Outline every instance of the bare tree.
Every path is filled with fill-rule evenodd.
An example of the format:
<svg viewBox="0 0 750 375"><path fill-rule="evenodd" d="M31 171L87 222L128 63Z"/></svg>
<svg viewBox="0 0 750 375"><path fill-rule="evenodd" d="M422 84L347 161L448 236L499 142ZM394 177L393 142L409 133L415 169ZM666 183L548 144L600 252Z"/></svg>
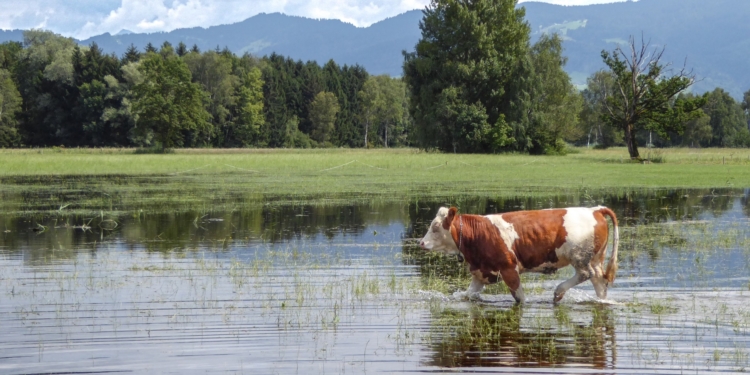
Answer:
<svg viewBox="0 0 750 375"><path fill-rule="evenodd" d="M674 99L678 94L691 86L695 81L695 75L684 67L668 78L665 73L671 64L661 64L665 48L650 48L650 44L641 39L640 47L636 46L635 40L631 35L628 46L630 51L624 51L620 45L612 53L602 50L602 58L615 76L615 87L603 102L605 118L611 125L623 129L629 154L632 159L640 159L638 148L635 137L637 131L643 129L655 132L665 137L670 130L681 134L684 129L684 123L690 119L700 115L699 110L703 102L704 98L686 99Z"/></svg>

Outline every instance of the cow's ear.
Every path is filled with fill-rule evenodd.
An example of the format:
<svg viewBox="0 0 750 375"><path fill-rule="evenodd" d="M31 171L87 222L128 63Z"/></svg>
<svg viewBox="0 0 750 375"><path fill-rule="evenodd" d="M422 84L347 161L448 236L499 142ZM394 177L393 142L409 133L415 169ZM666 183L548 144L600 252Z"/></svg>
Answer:
<svg viewBox="0 0 750 375"><path fill-rule="evenodd" d="M449 230L450 226L451 226L452 222L457 214L457 208L452 206L449 210L447 215L443 221L443 227L445 230Z"/></svg>

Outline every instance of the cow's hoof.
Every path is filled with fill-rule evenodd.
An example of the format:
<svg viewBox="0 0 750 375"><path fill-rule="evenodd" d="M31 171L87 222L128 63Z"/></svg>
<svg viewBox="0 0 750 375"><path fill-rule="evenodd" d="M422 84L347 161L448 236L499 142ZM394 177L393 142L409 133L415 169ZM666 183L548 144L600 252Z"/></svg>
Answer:
<svg viewBox="0 0 750 375"><path fill-rule="evenodd" d="M453 293L453 297L458 300L463 300L474 301L481 300L480 293L478 292L477 292L458 291Z"/></svg>

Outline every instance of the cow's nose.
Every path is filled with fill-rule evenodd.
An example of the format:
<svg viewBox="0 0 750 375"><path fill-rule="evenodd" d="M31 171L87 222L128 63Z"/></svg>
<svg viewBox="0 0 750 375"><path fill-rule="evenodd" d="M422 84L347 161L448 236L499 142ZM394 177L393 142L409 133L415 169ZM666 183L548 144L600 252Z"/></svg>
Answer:
<svg viewBox="0 0 750 375"><path fill-rule="evenodd" d="M421 248L425 249L425 245L424 241L420 241L419 245L420 245Z"/></svg>

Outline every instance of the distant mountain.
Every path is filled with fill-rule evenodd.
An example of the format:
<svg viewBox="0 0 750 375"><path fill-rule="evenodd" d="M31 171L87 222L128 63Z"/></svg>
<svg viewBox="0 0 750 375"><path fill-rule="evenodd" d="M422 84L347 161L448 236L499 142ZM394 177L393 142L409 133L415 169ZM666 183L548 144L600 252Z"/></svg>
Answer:
<svg viewBox="0 0 750 375"><path fill-rule="evenodd" d="M641 36L655 47L666 46L663 62L672 62L674 68L687 67L694 70L700 81L694 85L693 91L700 93L718 87L724 88L737 98L750 88L750 0L641 0L606 4L583 6L559 6L542 3L523 3L527 10L527 18L535 35L556 31L565 37L565 55L570 59L566 68L577 84L585 84L585 78L598 69L604 67L600 54L603 49L612 50L620 43L626 42L631 34L640 42Z"/></svg>
<svg viewBox="0 0 750 375"><path fill-rule="evenodd" d="M577 85L584 85L587 76L604 66L600 54L603 49L612 50L620 43L626 42L631 34L640 39L641 35L655 47L667 46L663 62L672 62L675 69L685 65L694 70L700 80L692 90L702 92L718 87L724 88L737 98L750 87L750 0L641 0L588 6L563 6L531 2L524 3L534 39L545 32L558 32L564 37L565 55L570 59L566 68ZM412 51L421 34L418 25L423 12L415 10L382 21L363 29L337 20L317 20L278 14L260 14L239 23L202 28L180 29L164 33L143 34L120 32L116 35L103 34L79 42L85 46L95 42L106 51L121 55L131 43L142 49L149 42L158 47L166 40L175 45L181 41L191 47L194 43L202 50L227 47L237 54L248 52L260 56L276 53L305 61L314 60L322 64L331 59L342 65L362 64L371 74L402 75L403 50ZM21 31L0 31L0 42L7 40L22 40Z"/></svg>
<svg viewBox="0 0 750 375"><path fill-rule="evenodd" d="M131 43L142 49L150 42L158 48L166 39L175 47L180 41L191 47L195 44L203 51L211 49L227 47L238 55L246 52L261 56L275 53L303 60L314 60L322 64L331 59L341 65L362 65L370 72L376 74L388 73L395 76L401 75L402 56L400 51L413 49L420 36L418 24L422 16L421 11L412 11L382 21L365 28L358 28L350 24L335 20L318 20L285 15L278 13L257 15L239 23L202 28L179 29L167 33L139 34L134 33L113 35L107 33L81 41L86 46L95 41L103 50L121 55Z"/></svg>

